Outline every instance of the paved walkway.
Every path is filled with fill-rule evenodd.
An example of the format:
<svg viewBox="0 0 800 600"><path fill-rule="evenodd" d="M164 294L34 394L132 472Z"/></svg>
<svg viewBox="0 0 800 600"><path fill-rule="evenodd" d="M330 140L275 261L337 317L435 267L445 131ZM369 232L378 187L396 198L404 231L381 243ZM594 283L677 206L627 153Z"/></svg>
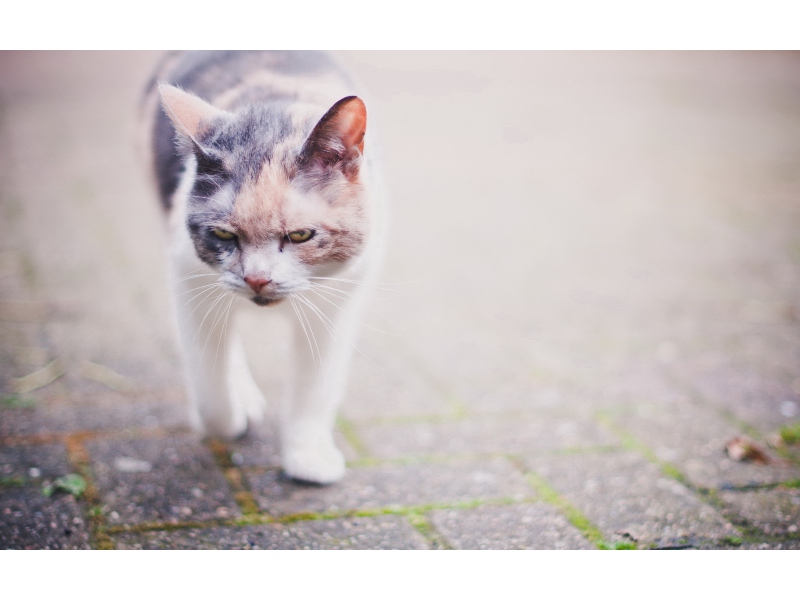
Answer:
<svg viewBox="0 0 800 600"><path fill-rule="evenodd" d="M235 444L200 440L188 430L168 307L161 217L136 161L134 117L137 97L157 54L0 54L0 433L0 548L800 548L800 105L800 56L792 54L343 53L372 96L367 103L380 137L392 199L392 234L381 288L368 313L340 422L339 441L351 465L343 482L326 488L301 486L280 478L272 418ZM242 322L262 388L280 388L286 342L281 323L267 343Z"/></svg>

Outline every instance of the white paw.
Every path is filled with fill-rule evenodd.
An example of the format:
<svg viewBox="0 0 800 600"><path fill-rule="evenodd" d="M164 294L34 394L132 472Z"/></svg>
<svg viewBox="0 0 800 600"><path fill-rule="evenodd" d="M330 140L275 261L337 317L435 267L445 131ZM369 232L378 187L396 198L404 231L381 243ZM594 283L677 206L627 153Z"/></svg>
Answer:
<svg viewBox="0 0 800 600"><path fill-rule="evenodd" d="M267 402L256 385L252 380L239 380L231 383L231 394L235 399L234 404L241 407L244 411L246 416L249 421L259 423L263 421L267 406Z"/></svg>
<svg viewBox="0 0 800 600"><path fill-rule="evenodd" d="M288 476L300 480L322 484L329 484L340 480L345 472L345 460L341 452L329 441L312 444L295 445L284 449L282 460L283 469Z"/></svg>
<svg viewBox="0 0 800 600"><path fill-rule="evenodd" d="M215 437L232 440L237 438L246 433L248 425L247 415L243 410L239 410L223 417L219 415L203 415L196 411L192 411L190 415L190 423L193 429L202 435L210 437Z"/></svg>

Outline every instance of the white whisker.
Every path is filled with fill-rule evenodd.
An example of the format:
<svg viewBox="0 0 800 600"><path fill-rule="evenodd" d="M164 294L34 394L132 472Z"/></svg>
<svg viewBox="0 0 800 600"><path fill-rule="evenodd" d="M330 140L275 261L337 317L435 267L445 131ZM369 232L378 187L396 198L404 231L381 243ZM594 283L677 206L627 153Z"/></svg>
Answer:
<svg viewBox="0 0 800 600"><path fill-rule="evenodd" d="M313 349L311 344L311 340L307 333L305 325L302 319L293 298L291 296L289 299L304 333L307 339L311 353L312 361L316 368L316 362L314 358Z"/></svg>

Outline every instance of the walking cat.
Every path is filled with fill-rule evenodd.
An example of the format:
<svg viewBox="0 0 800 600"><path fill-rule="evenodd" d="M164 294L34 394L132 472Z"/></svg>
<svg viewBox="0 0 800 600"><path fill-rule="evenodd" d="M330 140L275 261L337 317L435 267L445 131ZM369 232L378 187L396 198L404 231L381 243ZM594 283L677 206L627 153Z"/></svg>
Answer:
<svg viewBox="0 0 800 600"><path fill-rule="evenodd" d="M343 456L333 442L334 419L342 396L360 310L380 254L380 195L370 148L365 104L354 92L350 78L329 55L312 52L202 52L171 55L160 67L150 86L149 123L151 159L158 191L168 217L170 280L194 429L207 435L234 438L245 433L249 419L258 418L264 400L249 371L241 339L227 327L228 317L244 303L253 302L265 311L283 311L293 324L293 367L288 396L280 402L280 440L282 468L291 478L324 484L338 481L346 470ZM260 333L265 343L270 343L270 330Z"/></svg>

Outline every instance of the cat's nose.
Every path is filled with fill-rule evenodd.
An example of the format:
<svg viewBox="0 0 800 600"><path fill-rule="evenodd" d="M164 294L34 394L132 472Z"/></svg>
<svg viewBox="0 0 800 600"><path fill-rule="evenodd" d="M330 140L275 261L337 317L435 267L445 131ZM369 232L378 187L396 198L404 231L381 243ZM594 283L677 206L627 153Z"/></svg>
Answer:
<svg viewBox="0 0 800 600"><path fill-rule="evenodd" d="M255 293L260 293L263 288L271 282L271 280L257 278L251 277L245 277L244 280Z"/></svg>

